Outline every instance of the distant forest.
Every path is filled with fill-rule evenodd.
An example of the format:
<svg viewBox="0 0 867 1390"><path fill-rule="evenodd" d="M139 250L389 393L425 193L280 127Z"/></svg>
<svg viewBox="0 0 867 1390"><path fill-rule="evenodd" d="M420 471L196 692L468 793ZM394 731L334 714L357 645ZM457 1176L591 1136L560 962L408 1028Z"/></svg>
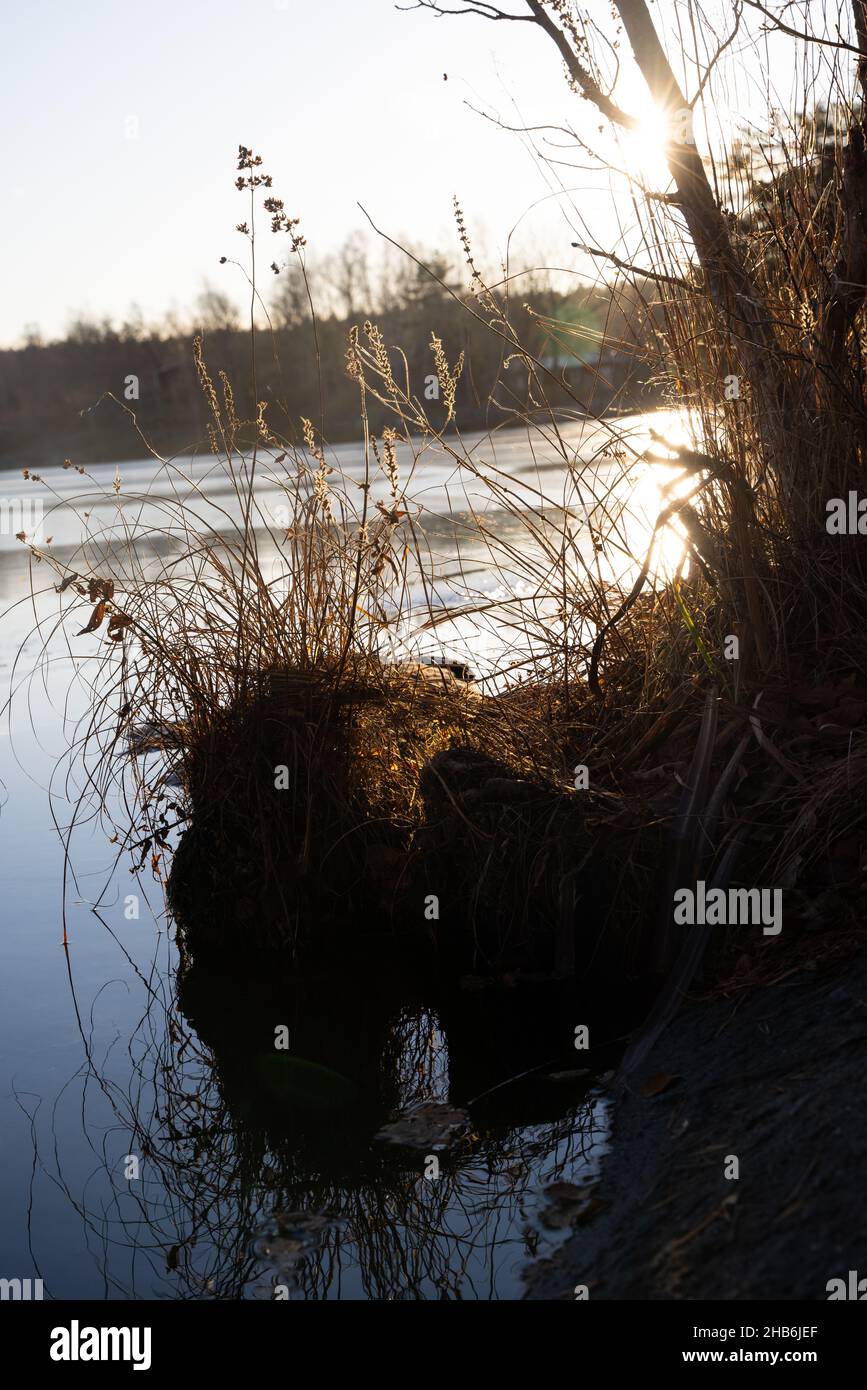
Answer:
<svg viewBox="0 0 867 1390"><path fill-rule="evenodd" d="M465 288L466 279L438 255L386 259L378 276L372 272L367 242L358 235L305 277L296 258L264 287L272 293L256 316L257 397L267 403L266 420L272 432L293 441L300 436L299 418L308 417L332 444L360 437L358 391L343 368L349 327L370 317L407 360L413 392L422 397L425 379L434 371L430 333L439 336L451 363L464 351L465 363L457 394L457 422L463 430L501 425L528 407L527 371L519 361L508 361L508 347L486 325L483 304ZM153 326L133 312L123 324L78 317L61 340L46 342L32 329L20 348L0 350L0 467L46 465L69 459L81 463L138 457L147 452L130 416L110 399L99 400L109 391L129 408L147 439L164 456L207 446L207 413L193 362L192 338L200 332L212 377L224 370L232 384L240 416L253 420L256 413L251 391L249 324L227 293L208 286L184 322L176 314ZM614 402L625 409L653 404L648 362L653 360L655 329L645 296L621 283L610 289L584 285L569 293L553 288L547 275L537 271L509 283L509 316L523 346L571 388L571 393L546 380L548 404L566 409L604 410ZM370 422L375 431L385 423L385 413L370 401ZM436 422L436 402L425 402Z"/></svg>

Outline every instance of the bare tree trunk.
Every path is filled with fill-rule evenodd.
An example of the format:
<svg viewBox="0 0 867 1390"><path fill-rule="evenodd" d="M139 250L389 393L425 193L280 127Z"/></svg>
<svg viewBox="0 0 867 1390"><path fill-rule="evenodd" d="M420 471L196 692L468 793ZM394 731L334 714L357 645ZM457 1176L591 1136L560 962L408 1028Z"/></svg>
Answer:
<svg viewBox="0 0 867 1390"><path fill-rule="evenodd" d="M694 142L670 143L665 153L677 192L677 202L682 211L708 285L709 296L738 346L757 411L757 425L771 464L789 430L798 426L793 414L793 392L766 304L733 246L728 227ZM682 120L689 108L659 40L645 0L615 0L636 61L654 101L668 117L672 131L691 130L691 120ZM742 578L752 632L760 664L766 661L763 608L756 572L752 526L752 508L743 489L735 484L732 496L734 537L742 560Z"/></svg>
<svg viewBox="0 0 867 1390"><path fill-rule="evenodd" d="M762 414L768 439L784 420L787 402L787 380L770 316L761 295L732 246L728 226L711 187L701 158L693 142L677 143L671 142L665 153L677 191L675 202L681 208L713 301L739 345L744 366ZM688 102L675 77L655 29L645 0L614 0L636 61L656 105L671 118L690 111ZM598 101L596 84L589 85L584 67L575 59L565 32L558 28L540 0L526 0L538 25L555 41L576 84L586 97L613 120L624 123L616 108L612 112ZM679 130L682 123L674 119L672 129Z"/></svg>

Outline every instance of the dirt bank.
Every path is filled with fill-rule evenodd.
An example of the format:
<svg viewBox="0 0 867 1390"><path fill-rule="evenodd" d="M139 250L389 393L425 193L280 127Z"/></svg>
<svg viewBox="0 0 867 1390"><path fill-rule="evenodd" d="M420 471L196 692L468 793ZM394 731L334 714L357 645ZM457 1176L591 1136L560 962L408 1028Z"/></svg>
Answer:
<svg viewBox="0 0 867 1390"><path fill-rule="evenodd" d="M867 950L863 945L843 965L802 970L775 984L690 1004L671 1023L627 1094L617 1103L613 1140L596 1193L600 1202L553 1259L535 1266L528 1279L528 1298L575 1298L575 1285L587 1284L590 1299L760 1299L825 1300L827 1282L854 1269L867 1277L867 1208L863 1199L867 1159ZM739 1178L724 1177L728 1155L739 1159Z"/></svg>

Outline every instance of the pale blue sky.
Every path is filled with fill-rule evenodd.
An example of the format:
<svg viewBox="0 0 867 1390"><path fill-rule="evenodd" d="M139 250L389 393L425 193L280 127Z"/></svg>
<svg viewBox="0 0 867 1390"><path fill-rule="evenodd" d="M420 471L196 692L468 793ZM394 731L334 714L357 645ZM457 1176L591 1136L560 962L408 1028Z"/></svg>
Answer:
<svg viewBox="0 0 867 1390"><path fill-rule="evenodd" d="M121 316L135 300L148 316L192 303L207 276L220 287L232 288L229 268L217 265L221 254L238 255L242 247L233 226L247 211L234 187L234 153L241 141L261 152L290 213L301 216L312 252L327 252L364 221L355 204L360 200L387 232L424 242L455 245L450 198L459 193L470 225L485 225L494 253L517 217L545 189L515 138L496 130L465 107L465 99L496 105L513 120L503 82L531 108L540 95L550 117L552 88L562 106L571 105L554 52L526 27L397 12L389 0L151 0L140 5L108 0L43 0L6 8L0 118L15 149L0 190L4 244L0 342L10 344L32 322L50 336L59 333L76 310ZM570 255L568 229L549 236L549 247ZM126 137L129 117L138 120L138 138Z"/></svg>
<svg viewBox="0 0 867 1390"><path fill-rule="evenodd" d="M531 27L398 11L391 0L94 0L20 0L3 15L4 79L0 92L0 119L13 152L0 191L4 246L0 309L0 344L13 344L31 323L48 336L59 335L76 312L121 318L135 302L149 318L191 306L206 280L242 298L237 272L217 262L244 250L234 226L248 211L234 185L236 148L241 141L260 152L290 215L300 215L313 259L332 250L363 221L359 200L387 233L429 246L457 249L450 202L456 192L491 265L501 257L511 227L547 187L517 137L498 130L466 106L468 100L515 124L567 119L595 140L599 118L568 92L554 47ZM517 261L588 265L569 246L575 235L550 200L523 219ZM606 174L563 170L563 179L579 187L576 204L604 246L621 250ZM779 84L781 104L789 100L795 69L790 52L781 63L760 61L731 107L742 114L765 79ZM646 99L642 81L627 69L619 100L635 112ZM656 17L675 15L675 0L660 0ZM720 26L730 23L730 6L722 0Z"/></svg>

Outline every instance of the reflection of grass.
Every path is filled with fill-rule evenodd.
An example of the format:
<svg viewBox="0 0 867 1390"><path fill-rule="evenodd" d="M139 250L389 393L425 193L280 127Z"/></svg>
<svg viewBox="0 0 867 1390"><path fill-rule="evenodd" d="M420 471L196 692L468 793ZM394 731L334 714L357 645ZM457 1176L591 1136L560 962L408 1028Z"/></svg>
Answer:
<svg viewBox="0 0 867 1390"><path fill-rule="evenodd" d="M518 1268L535 1252L532 1199L537 1189L580 1166L590 1145L591 1118L589 1109L585 1116L571 1116L555 1125L540 1126L532 1134L512 1132L478 1141L474 1156L455 1160L435 1182L417 1175L390 1175L367 1189L355 1189L338 1207L348 1227L326 1243L302 1269L298 1289L305 1298L333 1297L351 1269L356 1268L364 1295L369 1298L491 1298L516 1293Z"/></svg>
<svg viewBox="0 0 867 1390"><path fill-rule="evenodd" d="M317 1063L291 1056L283 1052L261 1054L256 1060L255 1080L277 1104L294 1103L314 1108L335 1109L352 1102L355 1097L355 1089L350 1081L336 1072Z"/></svg>
<svg viewBox="0 0 867 1390"><path fill-rule="evenodd" d="M54 1136L59 1181L76 1208L116 1294L217 1300L267 1295L273 1282L288 1282L303 1299L361 1295L371 1298L491 1297L514 1285L513 1264L530 1252L534 1237L525 1234L540 1185L593 1166L600 1122L589 1104L546 1124L473 1133L442 1161L439 1180L423 1178L423 1155L390 1151L370 1141L385 1112L381 1102L356 1123L347 1111L334 1122L295 1096L291 1111L275 1105L248 1068L247 1096L223 1085L228 1052L212 1053L188 1027L174 1005L153 997L129 1050L135 1066L125 1093L92 1058L82 1114L87 1130L106 1130L104 1103L114 1112L121 1151L141 1155L141 1180L125 1182L122 1165L105 1155L83 1197L66 1185L62 1171L63 1137ZM400 1105L447 1095L448 1051L437 1017L429 1011L402 1007L394 1014L379 1053L377 1089ZM269 1233L278 1235L281 1269L261 1256ZM284 1231L274 1214L306 1213ZM133 1251L132 1286L126 1287L123 1272ZM236 1046L250 1048L243 1030Z"/></svg>

